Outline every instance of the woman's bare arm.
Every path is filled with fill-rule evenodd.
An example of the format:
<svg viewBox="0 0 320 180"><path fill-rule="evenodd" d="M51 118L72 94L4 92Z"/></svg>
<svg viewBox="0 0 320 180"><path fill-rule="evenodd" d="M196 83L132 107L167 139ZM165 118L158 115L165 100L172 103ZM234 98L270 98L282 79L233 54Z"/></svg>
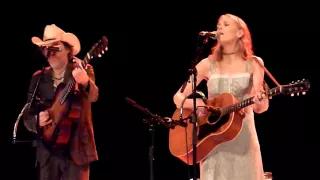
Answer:
<svg viewBox="0 0 320 180"><path fill-rule="evenodd" d="M197 73L197 87L201 82L202 80L207 79L208 79L208 75L210 71L210 60L209 58L205 58L196 65ZM176 94L175 94L173 98L174 102L178 109L179 108L180 108L182 102L188 95L192 93L192 80L190 76L190 80L187 84L183 93L180 92L182 87L180 87ZM183 107L186 108L193 108L193 100L191 99L187 99L185 102ZM204 106L205 104L201 99L197 99L197 103L196 101L197 106Z"/></svg>

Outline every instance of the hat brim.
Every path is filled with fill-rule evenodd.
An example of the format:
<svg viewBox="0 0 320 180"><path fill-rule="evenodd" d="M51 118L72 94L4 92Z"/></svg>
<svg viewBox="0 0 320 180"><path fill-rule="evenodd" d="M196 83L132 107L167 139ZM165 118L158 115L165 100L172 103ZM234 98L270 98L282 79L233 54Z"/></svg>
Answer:
<svg viewBox="0 0 320 180"><path fill-rule="evenodd" d="M39 46L48 45L53 43L59 41L59 39L49 40L44 41L42 40L38 37L32 37L32 39L31 40L33 44L35 44Z"/></svg>
<svg viewBox="0 0 320 180"><path fill-rule="evenodd" d="M62 41L67 43L72 46L72 51L73 55L77 55L80 52L81 48L80 42L79 40L74 34L70 33L64 33L61 37L61 38L50 40L43 41L43 40L38 37L32 37L31 41L32 41L33 44L40 46L49 45L53 43L58 41Z"/></svg>
<svg viewBox="0 0 320 180"><path fill-rule="evenodd" d="M60 41L66 42L67 43L72 46L73 51L73 55L77 55L80 51L81 49L81 45L79 39L72 33L66 33L61 37Z"/></svg>

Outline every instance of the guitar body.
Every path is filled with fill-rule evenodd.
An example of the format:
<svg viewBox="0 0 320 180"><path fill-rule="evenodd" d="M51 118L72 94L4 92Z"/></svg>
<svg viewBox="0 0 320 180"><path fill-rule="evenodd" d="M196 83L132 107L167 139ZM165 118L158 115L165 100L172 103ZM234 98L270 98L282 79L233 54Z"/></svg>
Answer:
<svg viewBox="0 0 320 180"><path fill-rule="evenodd" d="M41 129L41 134L42 138L45 142L51 146L68 144L69 142L72 131L72 126L74 121L80 118L81 109L80 108L80 98L78 94L70 94L63 103L60 102L61 98L64 94L63 91L67 85L61 82L56 89L54 98L51 106L48 110L50 117L53 121L52 124L46 126Z"/></svg>
<svg viewBox="0 0 320 180"><path fill-rule="evenodd" d="M205 159L218 145L233 140L239 133L243 124L243 120L245 116L241 109L254 103L252 97L243 100L239 102L231 93L224 93L214 98L207 100L207 106L210 107L210 112L206 115L198 116L197 137L197 141L196 145L197 149L196 159L196 163L198 163ZM177 126L173 129L170 129L169 136L169 149L172 155L189 165L193 165L193 144L192 146L193 123L187 122L188 127ZM302 93L303 96L311 86L308 80L303 79L291 84L279 86L271 89L266 90L265 94L269 97L281 94L285 94ZM193 114L193 109L183 109L182 118L185 119L189 117L191 118ZM177 109L174 113L172 119L177 121L180 120L180 109Z"/></svg>
<svg viewBox="0 0 320 180"><path fill-rule="evenodd" d="M202 117L198 117L197 136L197 140L196 147L197 145L196 163L198 163L207 157L209 153L215 149L219 145L223 143L234 139L239 133L242 127L244 115L242 112L238 111L236 112L232 112L223 116L218 113L213 116L213 113L209 113L208 115ZM187 121L188 125L187 127L176 126L174 129L170 129L169 136L169 147L171 154L179 159L185 163L189 165L193 165L193 147L192 142L193 124ZM225 93L218 96L207 101L207 105L216 108L222 108L237 103L238 101L231 93ZM192 117L194 111L190 109L183 109L183 113L182 118ZM179 120L180 114L180 109L177 109L174 113L172 119Z"/></svg>

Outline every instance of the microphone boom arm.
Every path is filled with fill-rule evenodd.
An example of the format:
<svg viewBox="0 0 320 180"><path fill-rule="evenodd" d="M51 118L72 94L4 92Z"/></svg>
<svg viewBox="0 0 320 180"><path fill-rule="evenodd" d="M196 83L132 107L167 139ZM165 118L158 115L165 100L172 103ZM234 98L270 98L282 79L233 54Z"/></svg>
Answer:
<svg viewBox="0 0 320 180"><path fill-rule="evenodd" d="M163 124L165 127L170 128L175 128L175 126L179 126L186 127L187 125L188 124L182 121L177 120L173 120L170 118L166 117L162 117L156 114L151 113L148 109L141 106L131 99L127 97L126 96L126 101L141 111L145 114L149 115L151 117L143 120L144 123L149 123L153 124L154 123Z"/></svg>

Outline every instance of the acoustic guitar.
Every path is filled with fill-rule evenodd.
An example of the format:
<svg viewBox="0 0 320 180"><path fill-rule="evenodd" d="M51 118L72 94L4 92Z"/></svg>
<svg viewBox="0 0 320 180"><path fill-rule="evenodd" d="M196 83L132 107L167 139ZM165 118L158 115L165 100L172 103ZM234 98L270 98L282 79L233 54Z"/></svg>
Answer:
<svg viewBox="0 0 320 180"><path fill-rule="evenodd" d="M47 109L52 120L52 124L40 128L39 132L40 136L45 143L50 146L63 145L70 143L69 142L72 131L72 126L74 121L80 118L81 110L80 106L81 104L81 100L79 94L76 93L75 88L77 84L73 76L72 79L66 83L61 83L57 86L52 104L46 106L50 107ZM95 58L100 57L108 50L108 40L104 35L98 42L94 44L90 50L84 58L82 64L84 68L89 63L91 59Z"/></svg>
<svg viewBox="0 0 320 180"><path fill-rule="evenodd" d="M202 116L198 116L196 152L196 164L201 161L220 144L233 140L240 132L243 124L244 114L242 108L246 107L254 103L252 97L243 100L239 102L231 93L224 93L207 100L206 104L209 110L208 114ZM187 127L176 126L174 129L170 129L169 134L169 149L172 155L189 165L193 165L193 146L192 141L193 123L187 122L188 123ZM289 94L300 93L305 94L310 87L309 81L307 80L297 81L297 82L267 90L265 94L269 97L281 94ZM179 107L174 113L172 119L177 121L181 117L184 119L190 119L193 114L193 110L184 108L181 115Z"/></svg>

